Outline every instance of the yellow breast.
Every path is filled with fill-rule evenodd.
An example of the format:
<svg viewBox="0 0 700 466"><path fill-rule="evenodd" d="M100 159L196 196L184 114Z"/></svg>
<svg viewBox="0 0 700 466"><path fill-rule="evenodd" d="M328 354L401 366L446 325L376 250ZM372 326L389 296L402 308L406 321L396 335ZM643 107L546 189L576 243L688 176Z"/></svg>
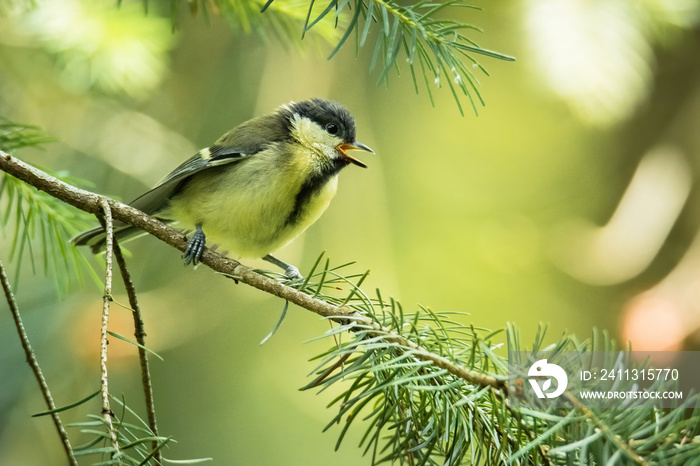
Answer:
<svg viewBox="0 0 700 466"><path fill-rule="evenodd" d="M297 203L297 196L308 183L309 178L313 171L316 156L308 149L295 144L287 147L274 147L238 162L208 169L193 176L170 203L170 215L186 229L193 229L199 224L206 235L208 247L216 244L236 258L257 258L262 257L289 243L314 223L327 208L337 189L337 174L330 176L312 192L301 206Z"/></svg>

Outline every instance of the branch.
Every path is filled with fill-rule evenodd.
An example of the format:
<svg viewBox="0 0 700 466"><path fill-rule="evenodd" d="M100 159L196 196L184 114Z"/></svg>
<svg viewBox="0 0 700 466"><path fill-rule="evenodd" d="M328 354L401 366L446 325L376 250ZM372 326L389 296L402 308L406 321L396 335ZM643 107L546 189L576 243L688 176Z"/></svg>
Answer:
<svg viewBox="0 0 700 466"><path fill-rule="evenodd" d="M394 0L330 0L318 3L314 0L309 3L303 33L335 23L340 19L348 19L339 27L345 31L328 58L333 58L354 31L356 53L371 40L375 40L370 65L370 71L374 70L377 64L382 61L379 82L387 82L389 73L393 69L399 70L399 56L403 49L413 82L415 91L418 92L417 72L421 74L429 97L433 104L432 88L447 84L461 113L465 114L459 97L460 92L468 98L476 115L477 111L476 103L485 104L478 90L479 81L475 71L479 70L488 76L486 69L475 59L477 55L513 62L513 57L481 47L465 35L467 31L480 31L480 29L464 22L447 18L442 14L447 10L454 11L458 8L481 9L456 0L445 0L441 2L427 2L423 0L412 2L398 2ZM267 0L262 9L273 8L281 1ZM376 34L370 39L370 30L376 30ZM227 4L233 0L220 0Z"/></svg>
<svg viewBox="0 0 700 466"><path fill-rule="evenodd" d="M110 405L108 385L107 355L108 339L108 328L110 304L113 300L112 295L112 263L113 241L113 221L109 204L105 199L101 199L100 204L104 213L104 217L103 224L107 233L106 239L105 272L105 282L103 300L103 307L100 340L101 344L100 357L100 373L102 405L102 414L106 424L112 447L115 450L113 456L119 453L119 445L117 435L112 420L113 414Z"/></svg>
<svg viewBox="0 0 700 466"><path fill-rule="evenodd" d="M262 275L234 260L223 256L209 249L205 249L200 262L214 270L248 285L293 303L301 307L342 325L348 325L350 331L364 331L370 337L381 337L387 342L396 344L411 350L417 359L430 362L472 385L494 388L507 396L507 387L504 380L475 371L459 365L440 355L433 353L380 324L369 317L360 314L348 307L338 307L310 296L302 292ZM84 211L94 214L100 214L102 202L109 206L113 218L141 229L179 250L184 252L187 246L187 239L184 234L134 208L104 196L69 185L35 168L0 150L0 169L53 196Z"/></svg>
<svg viewBox="0 0 700 466"><path fill-rule="evenodd" d="M158 432L152 382L150 374L150 369L147 350L146 352L145 338L146 334L136 292L128 270L119 244L115 241L114 246L114 252L128 297L134 321L135 337L137 342L140 346L138 348L146 407L149 427L154 437L158 438ZM153 439L152 445L157 464L163 464L163 456L157 439Z"/></svg>
<svg viewBox="0 0 700 466"><path fill-rule="evenodd" d="M3 265L0 260L0 280L11 312L29 365L33 372L49 411L55 411L56 407L51 394L25 330L18 307L13 295L10 284ZM77 466L78 463L76 459L67 434L57 412L52 412L51 415L57 431L70 465Z"/></svg>
<svg viewBox="0 0 700 466"><path fill-rule="evenodd" d="M362 441L367 443L366 451L373 447L373 461L380 462L397 459L434 465L432 454L460 460L470 448L474 459L483 457L491 464L518 463L525 460L546 465L557 463L564 457L602 461L606 458L624 456L640 464L653 464L660 459L667 461L696 457L700 448L695 433L697 420L683 418L685 408L697 403L692 400L665 414L651 406L644 412L624 418L617 411L603 416L580 403L564 416L546 413L520 413L508 403L505 378L489 375L488 366L501 367L489 348L472 333L473 343L468 346L460 343L468 333L462 328L456 332L455 345L451 344L450 325L439 320L439 315L426 308L423 317L436 323L438 327L419 331L422 316L418 313L406 320L400 305L392 300L390 313L378 292L379 313L373 313L371 300L359 289L361 278L350 293L369 306L365 308L328 296L318 299L257 272L206 248L201 261L215 271L291 302L339 324L326 335L354 332L355 339L328 351L317 371L318 377L306 388L328 386L338 380L352 381L349 388L332 402L340 404L338 414L328 426L344 421L339 441L364 407L373 410L365 417L371 424ZM114 219L136 226L183 252L188 242L183 234L131 207L94 193L76 188L0 151L0 169L64 202L105 219L109 242L108 257L113 249L122 270L136 321L138 308L134 291L111 231ZM111 262L109 258L105 291L105 312L102 335L104 343L111 288ZM155 431L152 399L148 401L150 382L147 366L143 374L151 427ZM299 287L303 290L315 289L319 296L327 273L336 274L326 263L320 283L307 288L307 280ZM136 335L143 346L143 327L137 323ZM519 348L517 336L509 336L509 347ZM477 351L488 357L478 364ZM380 448L379 441L387 438L390 444ZM561 350L569 340L563 340L556 346ZM389 446L399 453L390 452L382 457ZM538 335L535 350L543 342ZM466 367L455 361L470 361ZM400 332L408 324L406 337ZM550 451L551 445L563 444ZM155 449L148 458L155 458Z"/></svg>
<svg viewBox="0 0 700 466"><path fill-rule="evenodd" d="M623 452L638 465L644 466L648 466L651 464L635 452L627 442L617 436L615 432L590 409L586 406L572 393L568 390L565 390L564 395L572 404L579 411L603 433L619 450Z"/></svg>

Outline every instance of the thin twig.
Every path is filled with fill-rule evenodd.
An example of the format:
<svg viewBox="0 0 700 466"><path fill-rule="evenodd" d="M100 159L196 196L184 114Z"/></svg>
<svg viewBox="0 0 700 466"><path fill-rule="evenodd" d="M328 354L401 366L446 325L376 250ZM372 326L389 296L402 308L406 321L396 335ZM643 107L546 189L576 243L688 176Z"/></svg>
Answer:
<svg viewBox="0 0 700 466"><path fill-rule="evenodd" d="M52 411L56 409L50 390L41 370L35 354L32 348L27 334L25 330L17 304L11 289L11 286L3 265L0 260L0 278L7 302L14 320L20 340L26 356L26 359L38 383L41 392L49 411ZM54 412L51 415L68 460L68 463L73 466L77 466L78 464L69 440L68 435L60 419L58 413Z"/></svg>
<svg viewBox="0 0 700 466"><path fill-rule="evenodd" d="M136 292L128 270L120 247L116 239L114 242L114 252L128 297L134 321L135 337L140 346L138 348L144 394L149 426L154 436L158 438L158 432L152 382L150 374L150 368L148 354L146 350L145 339L146 334ZM163 459L158 440L154 439L152 443L152 447L155 452L154 458L158 464L162 464Z"/></svg>
<svg viewBox="0 0 700 466"><path fill-rule="evenodd" d="M108 344L108 329L110 305L112 301L112 270L113 266L112 262L113 244L113 222L110 205L105 199L101 199L100 204L103 211L105 230L106 230L105 281L103 300L103 307L100 338L100 374L102 406L102 414L106 424L112 447L115 451L113 455L119 453L119 445L117 435L112 420L113 415L110 405L110 397L108 387L108 371L107 366L108 356L107 352Z"/></svg>

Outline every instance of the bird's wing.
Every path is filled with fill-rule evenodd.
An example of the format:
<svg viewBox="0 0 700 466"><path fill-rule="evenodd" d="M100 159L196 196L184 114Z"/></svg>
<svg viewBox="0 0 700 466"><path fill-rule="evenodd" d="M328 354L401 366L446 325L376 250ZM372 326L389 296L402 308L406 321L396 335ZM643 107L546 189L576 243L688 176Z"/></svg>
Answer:
<svg viewBox="0 0 700 466"><path fill-rule="evenodd" d="M168 175L155 187L132 201L130 205L150 215L156 215L165 208L170 197L175 194L186 181L190 177L206 169L240 161L252 155L234 148L214 145L199 152L181 164ZM104 250L105 240L104 229L100 226L82 233L71 240L77 245L90 245L94 254ZM123 240L142 233L126 223L116 220L113 223L115 235L118 239Z"/></svg>
<svg viewBox="0 0 700 466"><path fill-rule="evenodd" d="M155 215L163 211L169 199L180 190L190 177L207 169L227 164L239 162L264 150L272 144L281 142L289 138L288 115L281 119L279 114L274 113L249 120L224 134L214 145L202 150L178 166L155 187L132 201L130 205L150 215ZM104 232L102 228L98 227L83 233L71 240L77 245L91 245L93 252L97 253L104 249ZM114 225L115 231L125 237L133 232L135 228L115 220Z"/></svg>
<svg viewBox="0 0 700 466"><path fill-rule="evenodd" d="M176 168L162 181L154 188L133 201L130 205L150 215L154 215L166 207L167 200L177 192L188 178L204 170L226 164L235 163L252 156L263 150L273 143L281 142L289 137L288 118L281 118L275 114L269 114L252 119L236 127L225 134L210 147L202 150Z"/></svg>
<svg viewBox="0 0 700 466"><path fill-rule="evenodd" d="M184 182L192 176L205 170L214 167L238 162L253 155L232 147L224 147L214 145L199 152L178 166L155 187L132 201L130 205L150 215L154 215L163 209L168 201L181 187Z"/></svg>

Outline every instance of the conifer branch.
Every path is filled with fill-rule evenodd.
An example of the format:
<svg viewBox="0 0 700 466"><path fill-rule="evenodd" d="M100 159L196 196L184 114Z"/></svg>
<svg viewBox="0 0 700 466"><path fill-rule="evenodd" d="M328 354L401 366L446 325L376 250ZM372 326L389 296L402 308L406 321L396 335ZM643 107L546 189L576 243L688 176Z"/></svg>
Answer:
<svg viewBox="0 0 700 466"><path fill-rule="evenodd" d="M53 197L44 195L27 184L9 176L1 176L0 181L0 196L3 200L4 211L0 217L0 228L13 224L11 237L10 262L15 261L14 276L18 278L23 264L28 261L19 260L28 252L30 266L34 272L40 267L36 263L43 264L43 273L52 275L58 292L62 294L67 291L72 280L76 278L82 282L85 271L97 286L102 286L102 281L96 274L84 255L75 248L69 247L69 240L78 232L88 227L88 216ZM14 123L0 123L0 146L4 150L10 151L24 147L39 147L52 139L44 135L40 129L34 126ZM77 180L64 175L63 180L74 185ZM42 247L40 253L34 244L39 241Z"/></svg>
<svg viewBox="0 0 700 466"><path fill-rule="evenodd" d="M465 33L480 32L480 28L443 14L461 9L481 10L460 0L447 0L438 3L421 0L409 3L392 0L329 0L322 2L311 0L306 5L302 2L283 2L271 0L214 0L209 8L208 1L189 0L188 4L192 12L207 11L218 13L228 19L234 29L263 33L271 28L283 41L285 45L290 43L300 45L307 33L314 32L328 42L337 43L327 58L332 59L355 33L356 54L363 46L372 50L369 71L379 70L378 82L387 83L392 68L399 75L401 68L399 58L403 53L417 94L419 86L421 80L432 103L434 88L449 87L461 114L465 114L459 94L468 99L474 113L478 112L478 105L484 106L485 102L480 94L478 71L487 77L489 72L477 61L477 56L507 61L515 61L512 56L481 47ZM173 0L173 19L177 18L182 0Z"/></svg>
<svg viewBox="0 0 700 466"><path fill-rule="evenodd" d="M608 438L611 442L615 444L619 450L623 452L638 465L643 466L648 466L651 464L639 455L630 447L629 443L622 440L612 431L608 425L604 422L590 409L586 406L573 394L567 390L564 395L578 411L579 411Z"/></svg>
<svg viewBox="0 0 700 466"><path fill-rule="evenodd" d="M429 351L368 317L359 314L351 308L335 306L260 274L236 261L206 248L200 261L215 271L235 279L241 282L291 302L342 325L349 325L350 330L367 332L368 338L381 337L387 342L407 348L420 360L428 361L471 384L484 387L489 387L506 392L507 388L504 380L477 372L453 363L449 359ZM106 197L70 185L29 165L10 155L0 151L0 169L53 196L86 212L99 214L103 205L108 205L111 213L115 219L140 228L179 250L184 252L187 246L187 238L180 232L132 207Z"/></svg>
<svg viewBox="0 0 700 466"><path fill-rule="evenodd" d="M339 381L350 385L331 404L338 404L338 413L328 426L341 424L340 442L354 419L363 418L369 426L362 440L366 452L371 452L373 463L397 461L419 464L456 464L471 453L471 461L489 464L562 464L566 461L600 462L613 457L625 464L657 464L659 460L680 462L700 455L700 406L697 397L690 397L675 408L663 412L650 405L639 405L641 411L626 413L592 409L581 401L568 408L546 411L512 408L504 374L509 373L502 356L495 354L491 340L497 331L481 336L480 330L465 326L425 307L414 313L405 313L398 302L384 300L379 292L371 300L360 288L365 273L354 283L326 265L322 272L315 273L321 257L304 280L272 279L206 248L201 261L215 271L293 303L338 324L326 333L327 338L350 333L350 341L340 341L318 359L323 360L315 372L316 377L306 388L324 389ZM51 195L84 211L134 225L183 252L188 242L183 234L129 206L63 182L5 153L0 151L0 169ZM589 347L568 337L546 349L586 351ZM509 352L521 348L517 332L510 326L507 336ZM325 295L323 289L337 289L338 283L350 286L350 293L343 297ZM543 351L544 332L538 332L531 351ZM158 444L149 459L171 439L158 437ZM606 336L605 349L615 349ZM685 410L694 406L696 411L688 417ZM510 391L518 395L517 382ZM139 442L152 442L150 437Z"/></svg>
<svg viewBox="0 0 700 466"><path fill-rule="evenodd" d="M440 354L431 351L382 324L374 317L361 314L351 306L337 306L285 285L279 281L260 274L234 260L222 256L206 248L200 261L219 273L293 303L339 324L338 331L348 331L356 334L360 342L379 342L383 345L391 346L411 359L435 366L438 370L449 374L470 385L500 392L499 398L503 398L507 392L506 380L461 365ZM182 251L186 250L187 240L183 234L155 219L129 206L100 195L69 185L11 156L0 151L0 169L55 197L80 209L97 215L101 214L138 227ZM488 415L479 408L481 423L488 423ZM105 226L108 230L106 238L111 238L109 231L110 220L105 220ZM507 437L506 432L495 432L497 436ZM110 289L106 287L105 298L110 294ZM107 299L104 308L108 309ZM105 331L103 319L103 336ZM425 376L431 378L431 373Z"/></svg>

